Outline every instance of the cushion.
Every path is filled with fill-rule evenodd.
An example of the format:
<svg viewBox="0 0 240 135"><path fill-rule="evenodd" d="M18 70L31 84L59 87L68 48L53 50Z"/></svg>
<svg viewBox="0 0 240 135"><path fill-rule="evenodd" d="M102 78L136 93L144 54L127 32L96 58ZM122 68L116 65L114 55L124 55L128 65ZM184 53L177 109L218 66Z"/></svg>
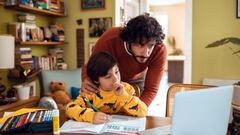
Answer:
<svg viewBox="0 0 240 135"><path fill-rule="evenodd" d="M79 94L80 88L78 87L71 87L71 95L73 100L77 99L77 98Z"/></svg>
<svg viewBox="0 0 240 135"><path fill-rule="evenodd" d="M44 92L49 92L49 85L51 81L65 81L66 83L67 90L70 96L71 94L71 87L76 87L80 88L81 86L82 81L81 76L81 68L77 68L79 69L69 70L43 70L41 73L41 97Z"/></svg>

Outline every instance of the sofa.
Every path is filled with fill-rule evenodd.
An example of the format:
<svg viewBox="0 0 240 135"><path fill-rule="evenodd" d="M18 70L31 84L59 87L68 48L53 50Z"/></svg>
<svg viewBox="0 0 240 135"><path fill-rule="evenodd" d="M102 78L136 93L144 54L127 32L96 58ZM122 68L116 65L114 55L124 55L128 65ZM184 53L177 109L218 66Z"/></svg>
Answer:
<svg viewBox="0 0 240 135"><path fill-rule="evenodd" d="M47 92L49 92L49 85L51 81L64 81L66 84L67 91L71 97L73 99L77 97L76 92L77 94L79 93L82 81L81 76L81 68L76 68L78 69L68 70L45 70L41 71L40 80L40 94L41 98L39 103L39 107L41 107L51 109L57 109L57 106L54 100L50 97L44 97L44 93ZM75 94L72 94L73 93Z"/></svg>

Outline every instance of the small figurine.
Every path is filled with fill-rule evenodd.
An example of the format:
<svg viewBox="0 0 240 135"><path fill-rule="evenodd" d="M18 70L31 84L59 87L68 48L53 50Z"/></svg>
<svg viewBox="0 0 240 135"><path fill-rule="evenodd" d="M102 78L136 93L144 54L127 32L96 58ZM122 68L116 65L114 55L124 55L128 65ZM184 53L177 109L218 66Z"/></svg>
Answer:
<svg viewBox="0 0 240 135"><path fill-rule="evenodd" d="M4 99L6 97L2 94L6 89L6 87L4 85L0 84L0 99Z"/></svg>

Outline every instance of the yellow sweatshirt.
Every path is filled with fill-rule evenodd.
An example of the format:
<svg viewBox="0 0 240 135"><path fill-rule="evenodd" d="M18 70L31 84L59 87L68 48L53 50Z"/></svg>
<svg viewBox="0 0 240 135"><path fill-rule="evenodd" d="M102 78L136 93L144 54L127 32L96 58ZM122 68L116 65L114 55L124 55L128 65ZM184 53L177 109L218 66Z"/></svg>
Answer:
<svg viewBox="0 0 240 135"><path fill-rule="evenodd" d="M109 114L125 113L125 114L134 116L138 117L142 117L146 115L147 111L147 107L145 103L141 101L138 97L134 96L135 92L134 88L129 84L127 83L121 82L126 90L119 96L115 95L115 90L109 91L105 91L100 88L98 92L94 94L90 95L91 94L85 94L85 93L78 96L78 98L74 101L69 103L66 108L66 115L70 118L74 119L77 121L83 121L93 123L93 118L96 112L88 105L85 102L82 97L83 96L87 99L96 107L102 112Z"/></svg>

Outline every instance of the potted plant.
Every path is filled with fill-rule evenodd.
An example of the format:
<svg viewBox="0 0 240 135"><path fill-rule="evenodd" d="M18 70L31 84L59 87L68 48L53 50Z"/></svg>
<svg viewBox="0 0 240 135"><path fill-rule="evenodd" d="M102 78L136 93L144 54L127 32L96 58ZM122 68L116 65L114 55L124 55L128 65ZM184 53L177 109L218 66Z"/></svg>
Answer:
<svg viewBox="0 0 240 135"><path fill-rule="evenodd" d="M167 45L169 45L172 49L173 50L172 53L168 54L171 55L183 55L183 54L182 50L176 47L176 41L174 36L168 36L167 39L166 43L167 41Z"/></svg>
<svg viewBox="0 0 240 135"><path fill-rule="evenodd" d="M240 81L237 82L233 84L234 86L233 94L232 105L233 121L232 119L231 133L232 135L239 134L240 134ZM207 45L206 48L218 47L221 46L225 45L231 45L228 43L231 43L232 45L236 45L236 46L240 47L240 38L234 37L226 37L228 38L223 38L219 40L213 42ZM240 55L237 55L240 53L240 49L234 49L230 46L229 47L229 48L233 53L231 54L236 55L240 58Z"/></svg>
<svg viewBox="0 0 240 135"><path fill-rule="evenodd" d="M227 43L233 43L231 44L236 45L240 47L240 38L232 37L226 37L228 38L223 38L219 40L213 42L207 45L206 48L218 47L221 46L226 45L230 45ZM236 50L236 51L232 48L229 46L229 48L232 52L233 50L233 54L237 54L240 53L240 49Z"/></svg>
<svg viewBox="0 0 240 135"><path fill-rule="evenodd" d="M14 82L13 88L15 88L17 92L19 99L28 99L29 97L30 90L30 86L28 85L31 81L35 80L38 74L39 72L40 74L40 69L37 70L33 69L29 68L31 69L25 69L20 66L16 66L16 68L11 70L10 71L8 77L12 82Z"/></svg>

